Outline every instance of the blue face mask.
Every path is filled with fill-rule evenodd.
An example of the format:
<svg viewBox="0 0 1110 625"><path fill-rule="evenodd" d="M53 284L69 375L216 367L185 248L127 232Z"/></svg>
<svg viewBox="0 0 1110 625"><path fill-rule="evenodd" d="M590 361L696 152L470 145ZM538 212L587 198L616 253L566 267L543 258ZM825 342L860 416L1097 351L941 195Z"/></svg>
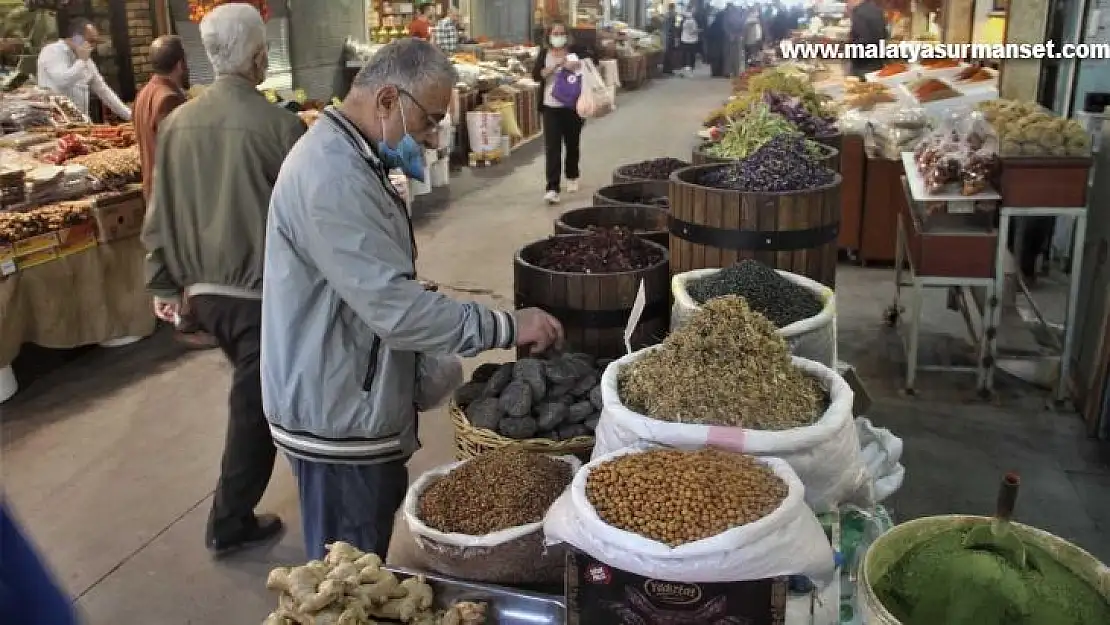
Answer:
<svg viewBox="0 0 1110 625"><path fill-rule="evenodd" d="M390 147L384 138L378 142L378 152L383 162L388 169L399 168L406 176L424 183L425 175L424 149L408 131L403 108L398 101L401 112L404 134L396 147ZM385 119L382 120L383 138L385 135Z"/></svg>

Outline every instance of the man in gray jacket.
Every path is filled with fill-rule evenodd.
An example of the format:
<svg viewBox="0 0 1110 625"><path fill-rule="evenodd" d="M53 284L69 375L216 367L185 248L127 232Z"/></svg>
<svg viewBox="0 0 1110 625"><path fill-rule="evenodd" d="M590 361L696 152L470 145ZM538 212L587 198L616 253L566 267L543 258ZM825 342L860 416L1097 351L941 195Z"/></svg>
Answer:
<svg viewBox="0 0 1110 625"><path fill-rule="evenodd" d="M472 356L489 349L528 345L538 352L562 343L562 325L541 310L527 309L509 313L457 301L424 288L416 279L414 234L405 204L388 180L388 170L399 167L411 175L422 172L423 147L435 147L439 124L447 114L456 77L450 61L430 43L410 37L384 46L358 74L343 104L328 108L285 160L271 200L265 259L262 342L262 384L265 410L276 446L287 454L298 482L307 557L321 558L325 544L339 539L386 557L395 516L408 484L406 462L418 447L416 394L420 383L421 359L454 354Z"/></svg>

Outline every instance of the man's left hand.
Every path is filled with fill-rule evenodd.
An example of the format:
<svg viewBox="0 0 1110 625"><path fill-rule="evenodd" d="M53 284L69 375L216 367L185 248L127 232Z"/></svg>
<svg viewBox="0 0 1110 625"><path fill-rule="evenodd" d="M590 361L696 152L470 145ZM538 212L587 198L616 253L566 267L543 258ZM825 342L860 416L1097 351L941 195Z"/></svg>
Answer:
<svg viewBox="0 0 1110 625"><path fill-rule="evenodd" d="M153 312L156 317L172 324L176 324L179 317L182 311L181 301L178 299L170 299L155 297L153 300Z"/></svg>

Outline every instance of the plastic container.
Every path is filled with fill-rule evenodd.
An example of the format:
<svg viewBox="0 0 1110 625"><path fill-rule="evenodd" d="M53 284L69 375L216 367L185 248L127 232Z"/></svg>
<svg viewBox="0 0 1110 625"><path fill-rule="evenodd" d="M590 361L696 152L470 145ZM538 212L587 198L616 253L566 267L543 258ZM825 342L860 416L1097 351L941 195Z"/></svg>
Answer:
<svg viewBox="0 0 1110 625"><path fill-rule="evenodd" d="M912 547L929 538L947 530L970 525L991 522L989 517L962 515L946 515L920 518L900 525L878 538L869 548L863 560L858 580L859 606L863 616L863 622L869 625L903 625L880 602L872 586L872 580L877 580ZM1110 599L1110 569L1086 551L1048 532L1013 521L1011 527L1023 540L1048 552L1073 573L1096 589L1105 598Z"/></svg>
<svg viewBox="0 0 1110 625"><path fill-rule="evenodd" d="M18 390L18 383L11 366L0 368L0 403L3 403L15 395Z"/></svg>

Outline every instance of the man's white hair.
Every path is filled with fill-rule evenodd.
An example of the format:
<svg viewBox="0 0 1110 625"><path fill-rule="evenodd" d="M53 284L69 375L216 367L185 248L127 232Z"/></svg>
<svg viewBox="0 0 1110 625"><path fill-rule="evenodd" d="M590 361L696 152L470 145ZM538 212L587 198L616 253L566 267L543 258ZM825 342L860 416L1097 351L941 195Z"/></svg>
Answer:
<svg viewBox="0 0 1110 625"><path fill-rule="evenodd" d="M220 5L204 16L199 26L203 46L216 75L246 74L251 71L255 55L266 46L266 27L258 10L249 4L237 2Z"/></svg>

